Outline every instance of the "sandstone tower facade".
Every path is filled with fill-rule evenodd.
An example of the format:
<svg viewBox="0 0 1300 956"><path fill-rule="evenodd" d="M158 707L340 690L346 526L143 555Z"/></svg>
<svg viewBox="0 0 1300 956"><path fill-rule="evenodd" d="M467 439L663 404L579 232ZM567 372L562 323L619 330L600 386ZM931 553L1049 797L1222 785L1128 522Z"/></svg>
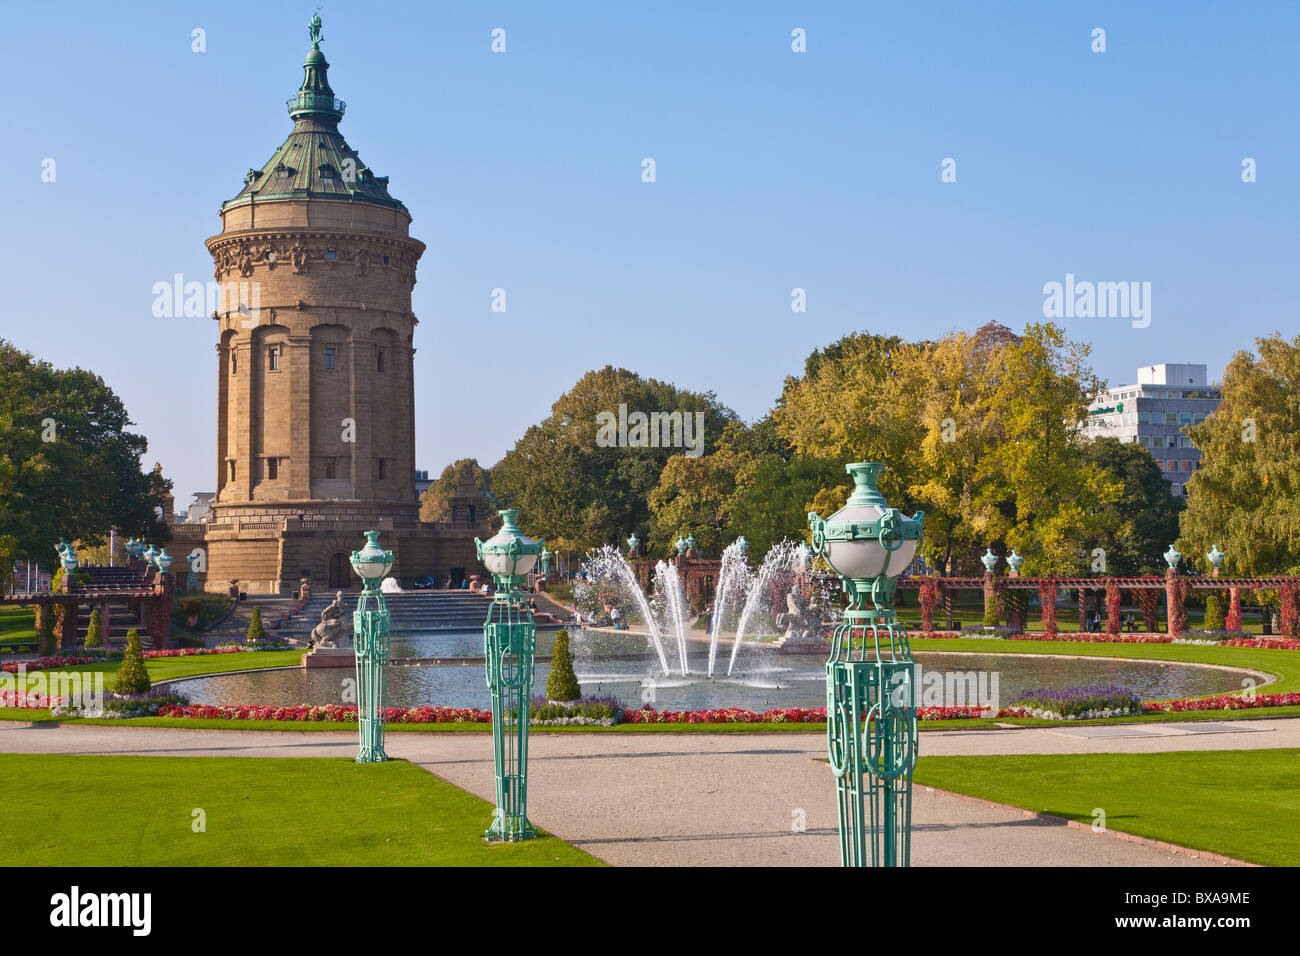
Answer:
<svg viewBox="0 0 1300 956"><path fill-rule="evenodd" d="M330 88L317 19L301 87L288 104L293 130L261 169L249 169L240 192L221 206L222 231L206 241L217 281L228 291L217 314L217 494L204 535L208 552L207 589L223 591L234 578L249 592L289 593L308 575L317 590L355 584L346 557L362 545L362 532L376 527L398 558L393 574L407 577L434 572L432 535L421 534L414 480L414 330L411 295L424 244L410 236L411 213L389 194L387 177L375 176L338 129L346 106Z"/></svg>

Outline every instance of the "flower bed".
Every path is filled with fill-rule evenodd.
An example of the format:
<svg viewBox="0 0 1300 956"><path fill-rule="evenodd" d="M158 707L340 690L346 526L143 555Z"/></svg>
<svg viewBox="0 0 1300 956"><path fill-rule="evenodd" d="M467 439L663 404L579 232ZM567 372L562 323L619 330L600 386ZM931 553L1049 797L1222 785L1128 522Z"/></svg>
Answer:
<svg viewBox="0 0 1300 956"><path fill-rule="evenodd" d="M227 720L254 720L357 723L357 706L330 705L318 706L299 705L283 707L240 705L191 705L187 706L167 706L159 709L158 717ZM427 706L413 709L384 708L384 721L392 723L491 723L491 711L470 708L434 707Z"/></svg>
<svg viewBox="0 0 1300 956"><path fill-rule="evenodd" d="M0 690L0 708L37 709L44 709L57 706L62 702L60 698L48 696L44 694L10 690Z"/></svg>
<svg viewBox="0 0 1300 956"><path fill-rule="evenodd" d="M1270 649L1300 650L1300 640L1284 638L1264 637L1256 638L1235 638L1220 642L1225 646L1231 646Z"/></svg>
<svg viewBox="0 0 1300 956"><path fill-rule="evenodd" d="M97 662L102 659L97 657L51 656L29 661L0 665L0 671L16 674L21 666L26 672L30 673L35 671L74 666Z"/></svg>
<svg viewBox="0 0 1300 956"><path fill-rule="evenodd" d="M1090 719L1135 715L1143 712L1143 704L1138 695L1126 688L1115 685L1093 685L1081 687L1054 689L1049 688L1026 691L1013 700L1010 710L1030 716L1053 720L1067 720Z"/></svg>
<svg viewBox="0 0 1300 956"><path fill-rule="evenodd" d="M1216 697L1144 702L1143 708L1146 713L1172 713L1214 710L1237 710L1300 705L1300 693L1286 693L1282 694L1255 694L1251 700L1243 696L1221 695Z"/></svg>
<svg viewBox="0 0 1300 956"><path fill-rule="evenodd" d="M1115 635L1107 633L1088 632L1048 634L1044 632L1024 632L1007 637L1008 640L1031 641L1068 642L1134 644L1152 644L1171 643L1175 640L1168 635L1152 634L1123 634Z"/></svg>

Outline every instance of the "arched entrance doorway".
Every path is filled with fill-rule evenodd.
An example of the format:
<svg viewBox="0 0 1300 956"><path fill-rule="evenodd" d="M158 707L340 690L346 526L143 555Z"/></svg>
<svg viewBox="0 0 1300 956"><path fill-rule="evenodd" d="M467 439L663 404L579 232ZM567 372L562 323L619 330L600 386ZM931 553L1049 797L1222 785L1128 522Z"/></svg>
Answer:
<svg viewBox="0 0 1300 956"><path fill-rule="evenodd" d="M328 567L328 589L333 590L347 589L350 585L350 568L348 556L340 552L330 556Z"/></svg>

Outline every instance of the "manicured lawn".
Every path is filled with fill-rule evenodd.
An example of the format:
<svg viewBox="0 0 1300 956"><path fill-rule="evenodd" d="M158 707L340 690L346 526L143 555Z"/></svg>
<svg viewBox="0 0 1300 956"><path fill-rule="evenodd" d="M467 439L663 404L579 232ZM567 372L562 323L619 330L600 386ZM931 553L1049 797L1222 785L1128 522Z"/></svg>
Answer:
<svg viewBox="0 0 1300 956"><path fill-rule="evenodd" d="M1300 652L1224 646L1167 644L1109 644L1062 641L1045 642L986 639L943 638L939 639L911 639L910 646L913 651L955 651L985 653L1030 654L1047 654L1174 661L1223 665L1261 671L1279 677L1277 681L1260 689L1260 693L1285 693L1300 690Z"/></svg>
<svg viewBox="0 0 1300 956"><path fill-rule="evenodd" d="M404 761L361 766L345 758L233 758L29 755L0 755L0 856L13 865L114 866L221 866L238 865L375 866L601 866L601 862L553 836L509 845L486 845L481 836L493 816L490 804ZM195 809L205 811L206 832L193 832Z"/></svg>
<svg viewBox="0 0 1300 956"><path fill-rule="evenodd" d="M305 651L301 650L267 651L203 655L150 659L145 662L151 680L155 683L165 680L233 671L292 666L298 665ZM104 672L111 688L112 678L120 665L120 660L65 668L66 672Z"/></svg>
<svg viewBox="0 0 1300 956"><path fill-rule="evenodd" d="M921 757L914 775L916 783L1090 823L1095 809L1103 809L1107 828L1268 865L1300 866L1300 828L1293 824L1300 816L1300 749L1273 750L1188 752L1144 754Z"/></svg>
<svg viewBox="0 0 1300 956"><path fill-rule="evenodd" d="M36 635L34 621L34 611L30 608L11 605L0 606L0 645L17 642L27 642L36 640Z"/></svg>

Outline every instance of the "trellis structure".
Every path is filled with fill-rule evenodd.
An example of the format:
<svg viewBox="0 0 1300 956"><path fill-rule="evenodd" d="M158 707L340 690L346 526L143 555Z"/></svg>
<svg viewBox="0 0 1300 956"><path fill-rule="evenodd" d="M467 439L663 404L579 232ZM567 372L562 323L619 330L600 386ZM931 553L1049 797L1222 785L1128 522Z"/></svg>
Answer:
<svg viewBox="0 0 1300 956"><path fill-rule="evenodd" d="M1054 596L1062 589L1076 591L1081 629L1085 628L1089 594L1095 591L1105 595L1105 630L1115 634L1121 630L1119 599L1123 591L1131 592L1143 610L1149 630L1153 630L1159 595L1163 590L1166 601L1168 634L1176 637L1186 629L1185 601L1191 591L1227 592L1229 600L1228 623L1240 627L1241 608L1240 597L1242 590L1276 589L1280 596L1283 633L1290 637L1300 637L1300 576L1280 576L1247 578L1183 575L1171 569L1162 576L1077 578L1021 577L1013 573L1002 576L987 571L983 577L953 577L923 576L899 579L897 587L919 591L923 631L935 631L935 611L943 607L945 630L953 630L953 597L963 590L979 590L983 592L986 611L997 606L999 599L1009 591L1037 591L1042 601L1042 621L1045 633L1056 633ZM1010 620L1012 626L1025 627L1027 614L1022 611L1019 620Z"/></svg>

